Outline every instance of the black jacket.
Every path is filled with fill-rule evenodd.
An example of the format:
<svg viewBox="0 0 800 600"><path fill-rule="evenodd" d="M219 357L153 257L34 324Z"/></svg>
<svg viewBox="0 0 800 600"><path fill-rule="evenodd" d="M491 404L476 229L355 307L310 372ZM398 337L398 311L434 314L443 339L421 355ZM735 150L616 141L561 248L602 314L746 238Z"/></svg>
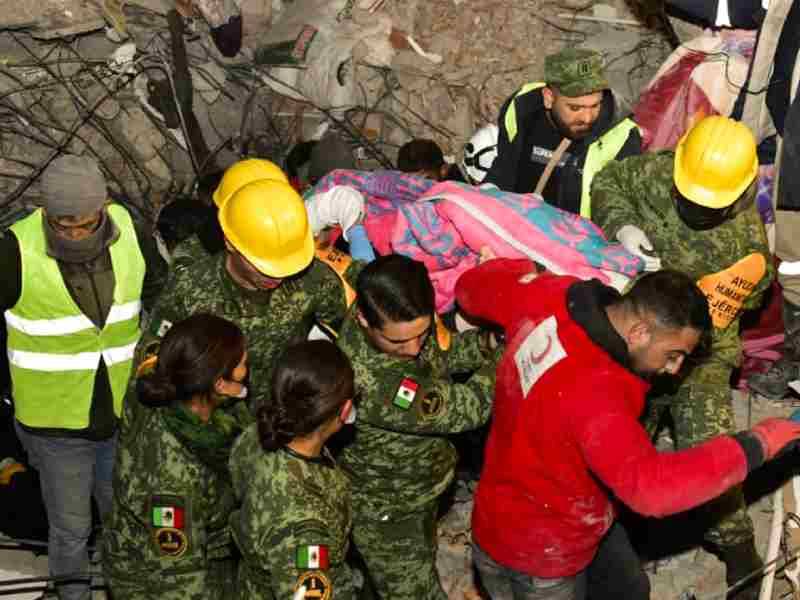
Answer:
<svg viewBox="0 0 800 600"><path fill-rule="evenodd" d="M498 144L498 154L483 183L494 183L502 190L519 193L531 193L533 189L523 189L524 185L519 181L521 171L528 167L533 148L532 136L526 129L540 117L545 111L541 88L518 96L512 95L502 106L498 120L499 133ZM547 202L559 208L576 214L580 212L581 191L583 168L588 150L591 144L617 124L621 119L616 119L616 104L612 93L607 90L604 94L603 102L599 116L590 133L581 143L570 146L570 158L564 165L556 168L551 175L551 179L558 178L558 198L544 197ZM641 153L641 138L638 130L632 129L623 147L617 155L617 160ZM515 102L518 131L513 141L509 141L509 136L505 126L505 116L511 102Z"/></svg>

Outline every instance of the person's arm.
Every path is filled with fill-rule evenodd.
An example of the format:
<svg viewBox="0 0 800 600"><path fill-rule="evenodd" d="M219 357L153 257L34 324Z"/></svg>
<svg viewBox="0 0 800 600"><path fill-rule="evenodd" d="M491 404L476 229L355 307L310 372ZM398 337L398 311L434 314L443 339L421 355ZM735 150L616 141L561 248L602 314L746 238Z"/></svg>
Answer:
<svg viewBox="0 0 800 600"><path fill-rule="evenodd" d="M364 262L355 260L334 248L327 248L323 254L317 254L320 264L314 266L315 276L307 282L309 291L316 298L315 307L315 319L320 322L332 327L339 324L345 316L350 305L355 299L355 286L358 274L366 266Z"/></svg>
<svg viewBox="0 0 800 600"><path fill-rule="evenodd" d="M145 264L145 274L142 288L141 299L144 310L151 310L165 285L168 277L168 265L158 250L155 238L151 232L137 223L134 227L138 242Z"/></svg>
<svg viewBox="0 0 800 600"><path fill-rule="evenodd" d="M464 332L450 332L450 345L447 356L448 373L466 373L481 368L494 353L491 343L491 334L488 330L474 329ZM437 323L437 328L444 326Z"/></svg>
<svg viewBox="0 0 800 600"><path fill-rule="evenodd" d="M514 95L503 106L500 111L497 124L499 128L497 150L497 155L482 184L492 184L503 190L516 192L517 173L522 155L524 135L521 130L517 131L512 141L505 125L505 117L511 103L517 101Z"/></svg>
<svg viewBox="0 0 800 600"><path fill-rule="evenodd" d="M693 508L715 498L745 479L748 473L774 455L780 443L759 441L758 424L753 430L732 436L719 436L696 446L678 452L660 453L653 447L645 431L636 418L627 411L620 409L619 389L602 393L603 382L594 381L590 391L583 386L583 392L592 396L592 402L583 407L583 414L577 414L570 427L591 471L621 500L635 511L646 516L663 517ZM793 426L800 432L800 427L780 418L779 426L785 430L776 438L785 439L787 433L794 435ZM574 393L582 386L577 386L569 393ZM764 450L772 445L771 454ZM768 437L775 434L767 432Z"/></svg>
<svg viewBox="0 0 800 600"><path fill-rule="evenodd" d="M137 346L135 359L137 365L146 357L150 348L161 339L174 324L191 315L185 304L183 293L186 284L181 281L186 277L191 277L185 269L179 269L171 272L161 295L159 295L152 309L147 325L143 330L141 339Z"/></svg>
<svg viewBox="0 0 800 600"><path fill-rule="evenodd" d="M424 434L447 434L473 430L487 423L491 415L492 399L494 390L496 364L499 356L499 351L487 360L485 366L476 372L464 383L452 383L448 380L435 379L417 374L410 368L409 373L388 377L367 373L365 377L358 377L364 366L354 364L357 381L361 382L362 400L358 407L357 419L382 428L405 433Z"/></svg>
<svg viewBox="0 0 800 600"><path fill-rule="evenodd" d="M636 225L640 223L641 219L637 209L640 194L645 193L648 182L645 172L639 168L639 159L635 157L620 161L612 161L605 165L594 177L591 184L591 211L592 219L603 231L609 241L613 242L617 241L617 234L621 228L627 225Z"/></svg>
<svg viewBox="0 0 800 600"><path fill-rule="evenodd" d="M456 283L455 294L458 305L463 312L470 316L494 323L505 328L513 320L516 313L525 303L521 295L530 291L530 286L536 283L521 284L520 280L529 277L535 277L536 265L528 259L491 259L464 273Z"/></svg>

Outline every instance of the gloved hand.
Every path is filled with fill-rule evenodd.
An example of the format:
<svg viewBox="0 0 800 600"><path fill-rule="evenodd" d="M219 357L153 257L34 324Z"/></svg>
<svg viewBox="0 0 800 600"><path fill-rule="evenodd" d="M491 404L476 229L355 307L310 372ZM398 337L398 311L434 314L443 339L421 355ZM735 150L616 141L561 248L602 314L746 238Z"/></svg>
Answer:
<svg viewBox="0 0 800 600"><path fill-rule="evenodd" d="M800 422L792 419L776 418L768 418L755 425L750 431L759 441L763 447L765 461L772 459L797 447L800 443Z"/></svg>
<svg viewBox="0 0 800 600"><path fill-rule="evenodd" d="M645 254L642 249L649 251L653 250L652 244L646 234L639 228L633 225L624 225L617 233L617 239L627 251L643 259L645 267L645 271L657 271L661 269L661 260L659 257Z"/></svg>
<svg viewBox="0 0 800 600"><path fill-rule="evenodd" d="M340 225L342 229L345 240L349 241L348 232L352 226L360 222L365 212L365 205L363 196L353 188L345 186L334 186L328 191L314 195L305 202L310 225L315 236L326 227L334 225Z"/></svg>

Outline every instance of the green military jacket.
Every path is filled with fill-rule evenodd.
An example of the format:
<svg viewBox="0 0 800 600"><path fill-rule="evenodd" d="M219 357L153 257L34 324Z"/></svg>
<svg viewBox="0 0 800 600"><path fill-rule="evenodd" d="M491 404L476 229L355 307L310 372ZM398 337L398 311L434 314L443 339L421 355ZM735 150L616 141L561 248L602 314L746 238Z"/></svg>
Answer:
<svg viewBox="0 0 800 600"><path fill-rule="evenodd" d="M691 229L679 217L672 198L674 152L662 151L611 162L598 173L593 181L591 194L593 220L602 228L609 239L616 239L617 232L628 223L642 229L653 244L653 254L661 258L663 266L684 272L698 282L708 298L714 324L711 355L702 366L729 370L739 365L741 358L741 343L739 337L739 310L757 307L774 274L764 226L755 205L751 205L734 218L711 230L699 231ZM689 375L688 383L701 376L698 368Z"/></svg>
<svg viewBox="0 0 800 600"><path fill-rule="evenodd" d="M497 352L489 350L487 335L477 330L451 335L450 348L444 349L435 335L428 336L418 359L410 361L392 357L378 351L370 343L352 310L342 327L337 342L350 359L354 369L356 385L361 397L357 415L355 439L343 451L339 462L352 480L355 512L376 518L413 511L434 500L443 493L452 480L457 459L455 448L445 435L475 429L488 422L491 414ZM477 370L465 383L454 383L451 376Z"/></svg>
<svg viewBox="0 0 800 600"><path fill-rule="evenodd" d="M249 374L249 397L252 405L267 397L274 359L289 343L305 340L315 320L336 327L346 313L347 307L342 281L332 268L317 259L313 260L309 268L297 276L286 280L275 290L248 291L235 284L224 266L227 254L223 252L217 255L207 256L193 263L181 261L174 263L170 278L154 309L148 330L144 333L137 352L140 356L147 347L166 333L172 324L198 312L206 312L231 320L241 328L247 339ZM344 278L353 285L363 263L353 262L344 273Z"/></svg>
<svg viewBox="0 0 800 600"><path fill-rule="evenodd" d="M232 547L227 517L236 505L233 489L223 461L213 466L204 461L166 428L164 421L167 408L149 408L143 405L129 391L123 413L113 479L114 501L112 510L104 524L104 572L116 599L145 598L208 600L225 597L234 588L235 566L231 557Z"/></svg>
<svg viewBox="0 0 800 600"><path fill-rule="evenodd" d="M310 459L285 448L266 453L260 445L257 428L254 424L240 436L231 454L230 468L236 493L241 501L241 508L229 516L234 538L242 554L238 582L239 598L250 600L290 600L296 588L304 584L314 595L305 596L329 600L352 600L355 596L351 571L345 561L351 524L350 495L349 481L326 450L320 458Z"/></svg>

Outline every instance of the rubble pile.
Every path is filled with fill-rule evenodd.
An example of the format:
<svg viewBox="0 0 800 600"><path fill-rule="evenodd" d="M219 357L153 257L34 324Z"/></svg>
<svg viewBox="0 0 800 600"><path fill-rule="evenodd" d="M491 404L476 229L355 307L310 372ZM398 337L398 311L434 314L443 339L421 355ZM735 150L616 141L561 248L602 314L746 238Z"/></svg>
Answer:
<svg viewBox="0 0 800 600"><path fill-rule="evenodd" d="M209 21L196 8L214 5L212 0L186 0L44 0L35 4L0 0L0 192L3 208L0 228L9 224L37 199L36 179L46 164L61 152L90 153L100 161L115 196L124 198L143 215L153 217L162 205L178 194L193 194L206 175L217 172L241 156L260 155L280 162L294 143L319 135L325 123L340 130L356 149L363 168L392 166L398 147L414 137L434 138L452 159L457 159L464 143L478 126L495 119L501 103L522 83L540 78L544 54L575 43L602 50L611 66L610 75L620 97L629 103L670 50L664 38L638 24L621 0L615 5L539 0L511 2L471 0L432 2L389 0L238 0L233 3L242 12L242 48L233 58L222 55L211 37Z"/></svg>

